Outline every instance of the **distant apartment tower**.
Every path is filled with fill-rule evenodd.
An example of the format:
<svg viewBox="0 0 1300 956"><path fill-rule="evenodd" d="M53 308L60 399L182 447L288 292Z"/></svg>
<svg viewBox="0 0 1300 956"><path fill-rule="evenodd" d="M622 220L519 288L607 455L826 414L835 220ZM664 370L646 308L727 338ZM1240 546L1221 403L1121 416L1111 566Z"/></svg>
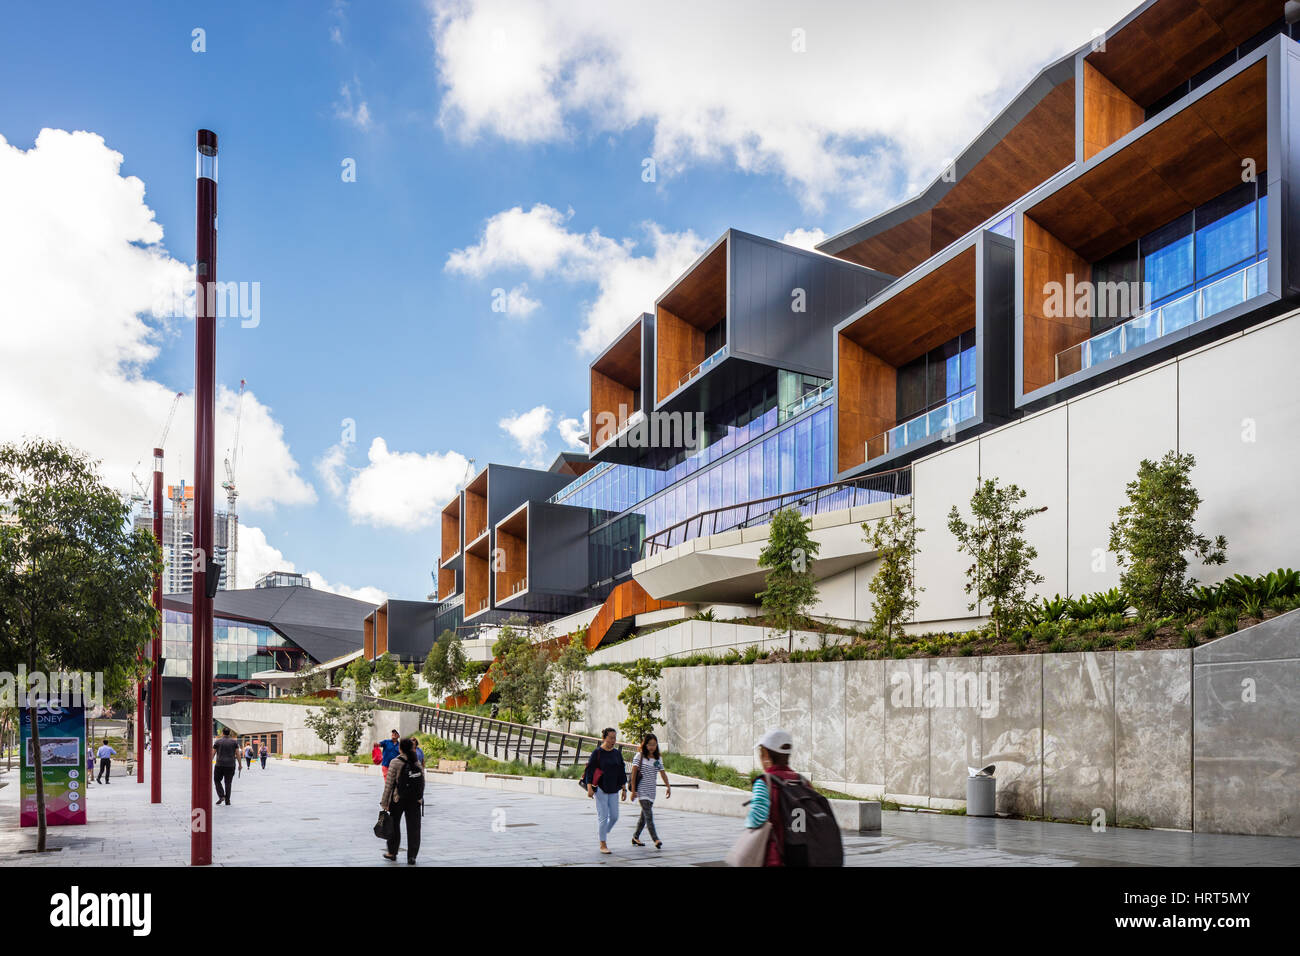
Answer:
<svg viewBox="0 0 1300 956"><path fill-rule="evenodd" d="M288 587L312 587L309 576L300 573L284 571L271 571L258 578L254 585L254 589Z"/></svg>
<svg viewBox="0 0 1300 956"><path fill-rule="evenodd" d="M193 584L193 489L187 486L182 493L178 486L168 486L168 498L173 504L173 511L164 514L162 547L164 563L163 576L163 591L168 594L191 593ZM222 565L219 590L231 589L225 569L230 531L237 518L217 511L215 524L214 559ZM136 514L134 526L152 532L152 514Z"/></svg>

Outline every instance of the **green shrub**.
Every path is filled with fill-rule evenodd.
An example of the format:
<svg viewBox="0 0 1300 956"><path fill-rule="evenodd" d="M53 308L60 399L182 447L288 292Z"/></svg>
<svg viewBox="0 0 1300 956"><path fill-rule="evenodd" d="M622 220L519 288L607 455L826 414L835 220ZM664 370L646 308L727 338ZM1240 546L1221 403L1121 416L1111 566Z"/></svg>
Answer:
<svg viewBox="0 0 1300 956"><path fill-rule="evenodd" d="M1149 621L1141 627L1141 639L1145 641L1154 639L1157 635L1157 627L1155 622Z"/></svg>
<svg viewBox="0 0 1300 956"><path fill-rule="evenodd" d="M1122 613L1111 613L1105 620L1105 630L1113 632L1123 630L1125 626L1125 619Z"/></svg>
<svg viewBox="0 0 1300 956"><path fill-rule="evenodd" d="M1132 635L1128 635L1119 641L1118 645L1117 645L1120 650L1134 650L1137 646L1137 641L1136 637Z"/></svg>
<svg viewBox="0 0 1300 956"><path fill-rule="evenodd" d="M1063 653L1066 649L1066 645L1063 639L1058 637L1051 642L1048 649L1050 653Z"/></svg>
<svg viewBox="0 0 1300 956"><path fill-rule="evenodd" d="M1184 627L1182 633L1182 638L1183 646L1189 648L1195 648L1198 644L1195 633L1191 627Z"/></svg>
<svg viewBox="0 0 1300 956"><path fill-rule="evenodd" d="M1215 639L1218 635L1217 628L1212 618L1207 618L1201 628L1201 635L1206 641Z"/></svg>

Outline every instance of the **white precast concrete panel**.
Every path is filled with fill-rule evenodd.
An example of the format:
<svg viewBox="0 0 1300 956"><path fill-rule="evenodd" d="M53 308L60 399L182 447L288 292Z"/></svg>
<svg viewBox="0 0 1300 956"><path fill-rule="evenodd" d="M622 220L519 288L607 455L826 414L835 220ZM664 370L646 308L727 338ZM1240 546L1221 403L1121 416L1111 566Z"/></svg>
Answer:
<svg viewBox="0 0 1300 956"><path fill-rule="evenodd" d="M1254 575L1277 567L1295 567L1300 549L1300 508L1296 508L1296 477L1300 470L1300 390L1295 363L1300 354L1300 317L1293 315L1188 356L1179 363L1180 451L1194 453L1197 463L1191 477L1202 499L1196 530L1209 535L1221 533L1228 537L1228 567L1195 567L1189 572L1202 581L1219 581L1234 570Z"/></svg>
<svg viewBox="0 0 1300 956"><path fill-rule="evenodd" d="M1067 408L1058 407L989 434L980 440L980 480L997 478L1001 487L1014 483L1028 494L1019 507L1048 507L1048 512L1029 517L1025 526L1025 540L1039 552L1033 567L1045 578L1036 590L1041 596L1067 592L1068 499Z"/></svg>
<svg viewBox="0 0 1300 956"><path fill-rule="evenodd" d="M1068 516L1069 522L1069 594L1075 596L1116 587L1120 581L1115 556L1108 551L1109 526L1126 500L1125 485L1135 478L1142 458L1157 460L1178 445L1178 368L1172 362L1083 397L1068 404L1069 478Z"/></svg>
<svg viewBox="0 0 1300 956"><path fill-rule="evenodd" d="M867 613L867 605L859 606L857 602L856 583L859 569L852 568L824 579L817 584L817 592L818 602L812 611L812 616L858 620L863 619Z"/></svg>
<svg viewBox="0 0 1300 956"><path fill-rule="evenodd" d="M916 509L915 518L919 531L917 539L916 579L926 590L918 594L917 621L945 620L969 617L968 599L963 589L964 571L969 563L965 556L957 552L955 540L947 528L948 512L955 503L969 520L969 498L975 489L979 474L980 449L978 441L971 441L917 462L913 469L913 500Z"/></svg>

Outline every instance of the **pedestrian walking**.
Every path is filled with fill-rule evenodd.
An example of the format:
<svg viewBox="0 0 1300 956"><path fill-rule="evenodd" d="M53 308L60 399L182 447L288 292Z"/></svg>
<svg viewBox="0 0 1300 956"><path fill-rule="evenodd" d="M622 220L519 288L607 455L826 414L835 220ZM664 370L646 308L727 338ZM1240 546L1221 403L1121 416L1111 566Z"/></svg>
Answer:
<svg viewBox="0 0 1300 956"><path fill-rule="evenodd" d="M657 835L653 814L653 805L656 798L657 780L661 775L665 786L665 799L671 798L671 787L660 753L657 738L654 734L648 734L644 738L640 749L633 759L631 790L642 809L632 839L633 846L644 847L639 838L646 827L657 850L662 848L662 842Z"/></svg>
<svg viewBox="0 0 1300 956"><path fill-rule="evenodd" d="M386 781L389 767L391 763L400 753L400 743L401 739L398 730L393 729L390 734L390 738L377 744L381 749L381 764L385 781Z"/></svg>
<svg viewBox="0 0 1300 956"><path fill-rule="evenodd" d="M621 753L616 747L616 732L614 728L605 728L602 732L602 743L592 751L581 782L586 786L588 796L596 801L599 842L599 851L603 854L610 854L606 839L619 817L619 801L627 799L627 785L626 769Z"/></svg>
<svg viewBox="0 0 1300 956"><path fill-rule="evenodd" d="M98 783L109 784L111 775L111 758L117 753L108 743L108 739L104 738L97 752L99 760L99 771L95 781Z"/></svg>
<svg viewBox="0 0 1300 956"><path fill-rule="evenodd" d="M414 747L416 758L421 768L425 768L425 754L417 738L413 736L411 739L414 745Z"/></svg>
<svg viewBox="0 0 1300 956"><path fill-rule="evenodd" d="M781 729L768 730L756 745L763 774L754 780L746 826L749 830L727 857L727 862L732 866L795 867L843 865L842 838L829 802L789 766L793 748L792 735ZM797 827L792 821L803 821Z"/></svg>
<svg viewBox="0 0 1300 956"><path fill-rule="evenodd" d="M95 759L93 746L88 745L86 752L86 772L87 785L91 782L94 777L95 771Z"/></svg>
<svg viewBox="0 0 1300 956"><path fill-rule="evenodd" d="M229 728L223 728L221 737L214 742L214 783L218 797L217 805L224 803L229 807L236 769L240 766L238 741L234 738Z"/></svg>
<svg viewBox="0 0 1300 956"><path fill-rule="evenodd" d="M269 753L267 745L263 743L260 750L260 763L262 771L266 769L267 762Z"/></svg>
<svg viewBox="0 0 1300 956"><path fill-rule="evenodd" d="M245 746L243 754L246 768L251 769L251 764L253 757L253 749L251 743Z"/></svg>
<svg viewBox="0 0 1300 956"><path fill-rule="evenodd" d="M405 819L406 827L408 864L415 864L420 845L421 831L421 810L424 791L424 771L416 756L414 738L406 738L399 741L399 753L388 764L384 791L380 806L389 813L388 822L387 851L383 855L386 860L395 861L401 842L401 822Z"/></svg>

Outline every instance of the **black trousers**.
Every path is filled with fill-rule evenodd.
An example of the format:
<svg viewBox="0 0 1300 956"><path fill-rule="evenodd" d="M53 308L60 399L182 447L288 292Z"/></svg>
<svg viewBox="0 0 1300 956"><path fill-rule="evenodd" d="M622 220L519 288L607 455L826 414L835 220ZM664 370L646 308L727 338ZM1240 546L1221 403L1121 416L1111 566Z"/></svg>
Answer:
<svg viewBox="0 0 1300 956"><path fill-rule="evenodd" d="M100 765L97 777L97 782L108 783L111 775L111 758L106 757L100 759Z"/></svg>
<svg viewBox="0 0 1300 956"><path fill-rule="evenodd" d="M214 783L219 800L228 800L232 791L232 786L236 768L217 766L214 769Z"/></svg>
<svg viewBox="0 0 1300 956"><path fill-rule="evenodd" d="M648 827L649 833L652 841L659 842L653 818L653 802L642 798L639 802L641 810L634 834L634 838L639 838L643 830Z"/></svg>
<svg viewBox="0 0 1300 956"><path fill-rule="evenodd" d="M413 802L406 806L400 802L389 805L389 832L387 842L389 855L396 855L400 847L401 841L400 825L404 816L406 822L407 836L407 852L408 860L413 860L417 857L420 845L421 829L421 806L419 802Z"/></svg>

